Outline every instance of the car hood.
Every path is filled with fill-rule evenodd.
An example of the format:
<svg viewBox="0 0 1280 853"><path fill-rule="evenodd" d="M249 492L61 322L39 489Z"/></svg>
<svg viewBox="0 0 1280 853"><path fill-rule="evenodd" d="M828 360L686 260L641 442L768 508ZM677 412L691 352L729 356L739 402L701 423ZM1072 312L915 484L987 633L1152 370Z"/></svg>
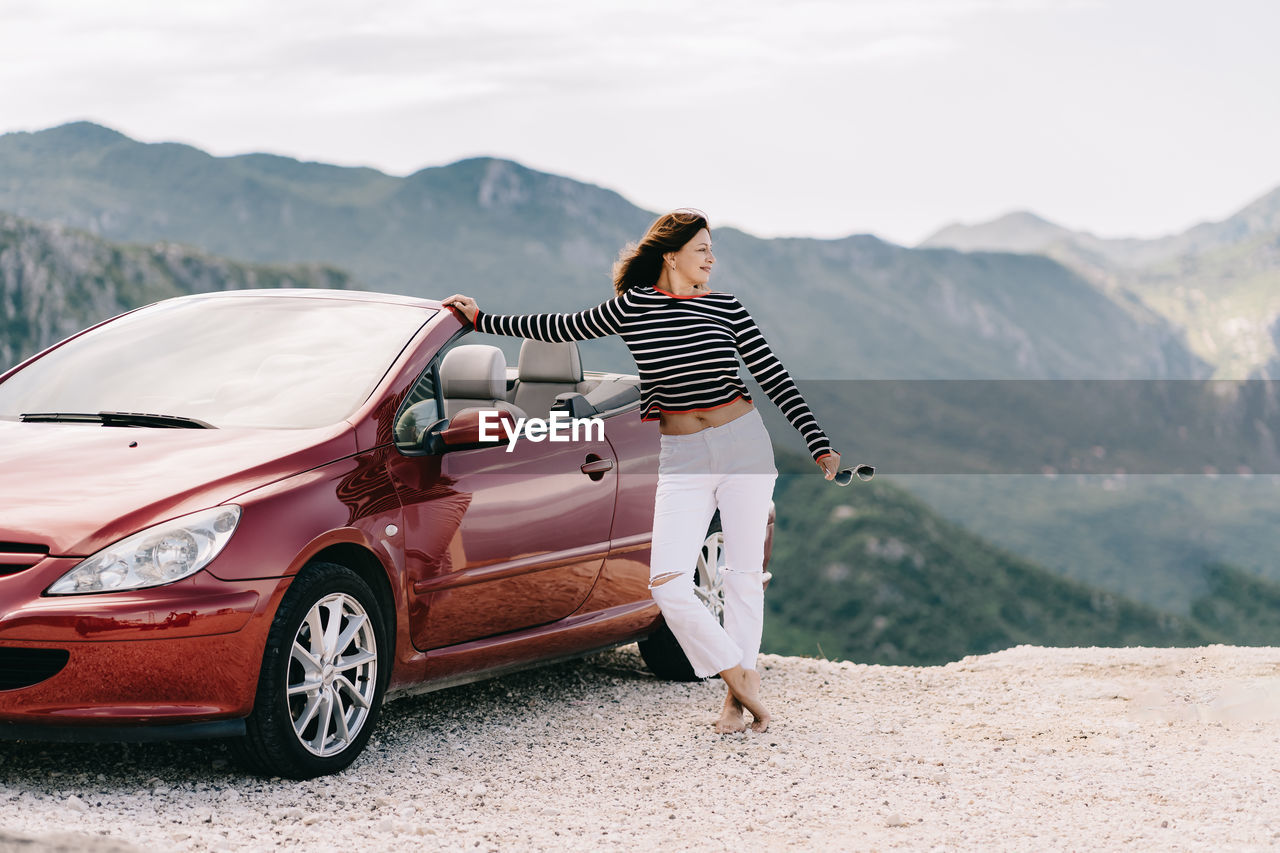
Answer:
<svg viewBox="0 0 1280 853"><path fill-rule="evenodd" d="M0 421L0 542L47 545L52 556L86 556L121 538L160 521L228 501L246 491L357 452L351 424L312 430L120 428L81 424L25 423Z"/></svg>

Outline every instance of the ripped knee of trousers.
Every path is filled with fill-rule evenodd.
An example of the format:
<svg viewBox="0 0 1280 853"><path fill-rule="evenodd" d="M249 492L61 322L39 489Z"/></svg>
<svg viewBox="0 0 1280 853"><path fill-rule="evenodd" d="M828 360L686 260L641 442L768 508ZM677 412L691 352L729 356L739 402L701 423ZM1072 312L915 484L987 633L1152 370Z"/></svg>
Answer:
<svg viewBox="0 0 1280 853"><path fill-rule="evenodd" d="M691 576L686 573L676 572L670 572L656 576L650 580L649 589L653 600L665 611L676 605L691 592L692 580Z"/></svg>
<svg viewBox="0 0 1280 853"><path fill-rule="evenodd" d="M753 571L739 571L726 566L721 571L721 579L726 589L740 590L749 594L753 593L757 590L762 590L764 583L771 575L758 569Z"/></svg>

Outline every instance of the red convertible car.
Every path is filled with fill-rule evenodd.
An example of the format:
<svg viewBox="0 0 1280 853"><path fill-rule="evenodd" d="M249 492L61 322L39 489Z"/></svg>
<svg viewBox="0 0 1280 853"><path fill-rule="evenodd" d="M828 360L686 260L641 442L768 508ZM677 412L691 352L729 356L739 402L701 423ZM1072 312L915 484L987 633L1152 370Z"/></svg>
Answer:
<svg viewBox="0 0 1280 853"><path fill-rule="evenodd" d="M500 348L480 343L463 317L431 300L340 291L262 290L197 295L167 300L116 317L57 344L0 376L0 739L166 740L195 737L230 737L239 756L260 772L300 779L341 770L361 753L386 699L454 685L638 640L648 666L662 678L693 678L646 587L659 440L656 423L640 421L637 376L582 369L577 345L523 341L517 368L509 368ZM568 441L488 440L480 420L548 417L556 412L601 419L605 432ZM714 521L698 564L699 589L714 613L722 607L718 523Z"/></svg>

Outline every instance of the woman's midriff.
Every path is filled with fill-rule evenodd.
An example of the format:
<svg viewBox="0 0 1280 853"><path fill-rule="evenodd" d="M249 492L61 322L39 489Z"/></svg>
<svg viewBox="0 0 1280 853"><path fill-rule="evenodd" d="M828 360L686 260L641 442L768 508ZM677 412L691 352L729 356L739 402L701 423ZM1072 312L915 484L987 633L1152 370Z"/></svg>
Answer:
<svg viewBox="0 0 1280 853"><path fill-rule="evenodd" d="M711 409L686 412L661 412L659 430L661 434L678 435L694 433L710 427L720 426L741 416L754 409L754 405L744 398L740 397L728 404Z"/></svg>

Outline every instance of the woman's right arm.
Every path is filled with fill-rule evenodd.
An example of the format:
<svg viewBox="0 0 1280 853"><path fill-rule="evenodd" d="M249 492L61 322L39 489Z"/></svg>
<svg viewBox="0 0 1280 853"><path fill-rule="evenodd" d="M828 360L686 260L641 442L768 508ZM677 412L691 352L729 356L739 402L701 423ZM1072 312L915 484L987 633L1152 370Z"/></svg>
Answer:
<svg viewBox="0 0 1280 853"><path fill-rule="evenodd" d="M620 333L626 319L633 311L625 293L578 313L512 314L490 314L481 312L476 304L470 318L477 331L488 333L522 337L542 341L559 343L592 339ZM444 300L445 305L458 299L456 295ZM465 302L458 305L466 317Z"/></svg>

